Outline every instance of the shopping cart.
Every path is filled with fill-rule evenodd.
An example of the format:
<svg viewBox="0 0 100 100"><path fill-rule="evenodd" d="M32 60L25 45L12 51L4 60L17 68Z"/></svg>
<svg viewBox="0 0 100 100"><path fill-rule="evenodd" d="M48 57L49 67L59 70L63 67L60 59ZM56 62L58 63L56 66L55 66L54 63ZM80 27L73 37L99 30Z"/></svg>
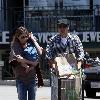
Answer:
<svg viewBox="0 0 100 100"><path fill-rule="evenodd" d="M73 70L73 73L64 75L59 75L59 71L56 69L55 71L55 69L51 69L51 100L83 100L82 95L83 97L82 92L82 70L80 69L79 71Z"/></svg>
<svg viewBox="0 0 100 100"><path fill-rule="evenodd" d="M83 100L82 97L82 84L81 80L82 80L77 74L77 76L59 77L56 75L54 74L56 73L51 72L51 100Z"/></svg>

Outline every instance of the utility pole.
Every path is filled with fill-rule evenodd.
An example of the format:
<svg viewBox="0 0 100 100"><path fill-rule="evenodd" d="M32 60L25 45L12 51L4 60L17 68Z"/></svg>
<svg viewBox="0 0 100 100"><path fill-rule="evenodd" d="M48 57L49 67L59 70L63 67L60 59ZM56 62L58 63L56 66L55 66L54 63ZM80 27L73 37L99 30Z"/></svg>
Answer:
<svg viewBox="0 0 100 100"><path fill-rule="evenodd" d="M23 8L24 14L23 12L24 16L24 27L25 25L25 0L23 0Z"/></svg>
<svg viewBox="0 0 100 100"><path fill-rule="evenodd" d="M60 7L62 10L63 6L63 0L59 0Z"/></svg>

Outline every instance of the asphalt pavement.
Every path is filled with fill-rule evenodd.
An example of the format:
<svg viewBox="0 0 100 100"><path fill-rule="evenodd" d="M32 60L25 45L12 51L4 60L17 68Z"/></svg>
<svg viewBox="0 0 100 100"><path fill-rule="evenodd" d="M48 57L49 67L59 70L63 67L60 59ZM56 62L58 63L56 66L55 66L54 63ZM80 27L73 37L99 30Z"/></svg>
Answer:
<svg viewBox="0 0 100 100"><path fill-rule="evenodd" d="M14 86L0 85L0 100L18 100L16 87ZM36 100L51 100L51 88L49 87L39 87L41 88L37 88L37 93Z"/></svg>

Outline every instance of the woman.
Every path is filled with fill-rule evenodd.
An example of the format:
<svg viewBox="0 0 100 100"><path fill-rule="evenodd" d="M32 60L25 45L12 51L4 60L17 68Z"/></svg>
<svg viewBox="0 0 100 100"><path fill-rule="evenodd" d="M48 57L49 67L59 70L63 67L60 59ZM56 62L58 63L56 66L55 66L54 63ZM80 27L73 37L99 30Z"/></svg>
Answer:
<svg viewBox="0 0 100 100"><path fill-rule="evenodd" d="M35 37L34 37L32 33L29 33L27 29L26 28L21 26L22 27L19 27L15 32L15 36L14 34L13 40L11 44L11 48L10 57L9 61L13 67L13 70L15 74L16 79L16 83L18 95L19 100L27 100L27 90L28 92L28 100L35 100L36 90L36 80L35 82L36 74L37 70L36 70L37 68L39 72L38 72L37 76L41 76L37 79L41 81L41 85L43 85L43 80L40 78L42 78L40 73L39 66L39 55L43 54L42 53L42 49L37 42Z"/></svg>

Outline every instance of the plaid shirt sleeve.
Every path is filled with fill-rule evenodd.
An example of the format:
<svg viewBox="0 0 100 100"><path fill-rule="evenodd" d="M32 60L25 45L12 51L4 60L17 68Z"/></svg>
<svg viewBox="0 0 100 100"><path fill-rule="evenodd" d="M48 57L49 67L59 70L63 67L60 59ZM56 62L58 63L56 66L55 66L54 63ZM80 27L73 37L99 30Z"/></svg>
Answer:
<svg viewBox="0 0 100 100"><path fill-rule="evenodd" d="M47 44L46 51L46 59L51 60L49 59L54 59L55 55L54 48L54 42L52 40Z"/></svg>
<svg viewBox="0 0 100 100"><path fill-rule="evenodd" d="M78 37L76 34L74 38L75 46L75 51L77 60L83 60L84 56L84 52L82 42L81 42L79 37Z"/></svg>

